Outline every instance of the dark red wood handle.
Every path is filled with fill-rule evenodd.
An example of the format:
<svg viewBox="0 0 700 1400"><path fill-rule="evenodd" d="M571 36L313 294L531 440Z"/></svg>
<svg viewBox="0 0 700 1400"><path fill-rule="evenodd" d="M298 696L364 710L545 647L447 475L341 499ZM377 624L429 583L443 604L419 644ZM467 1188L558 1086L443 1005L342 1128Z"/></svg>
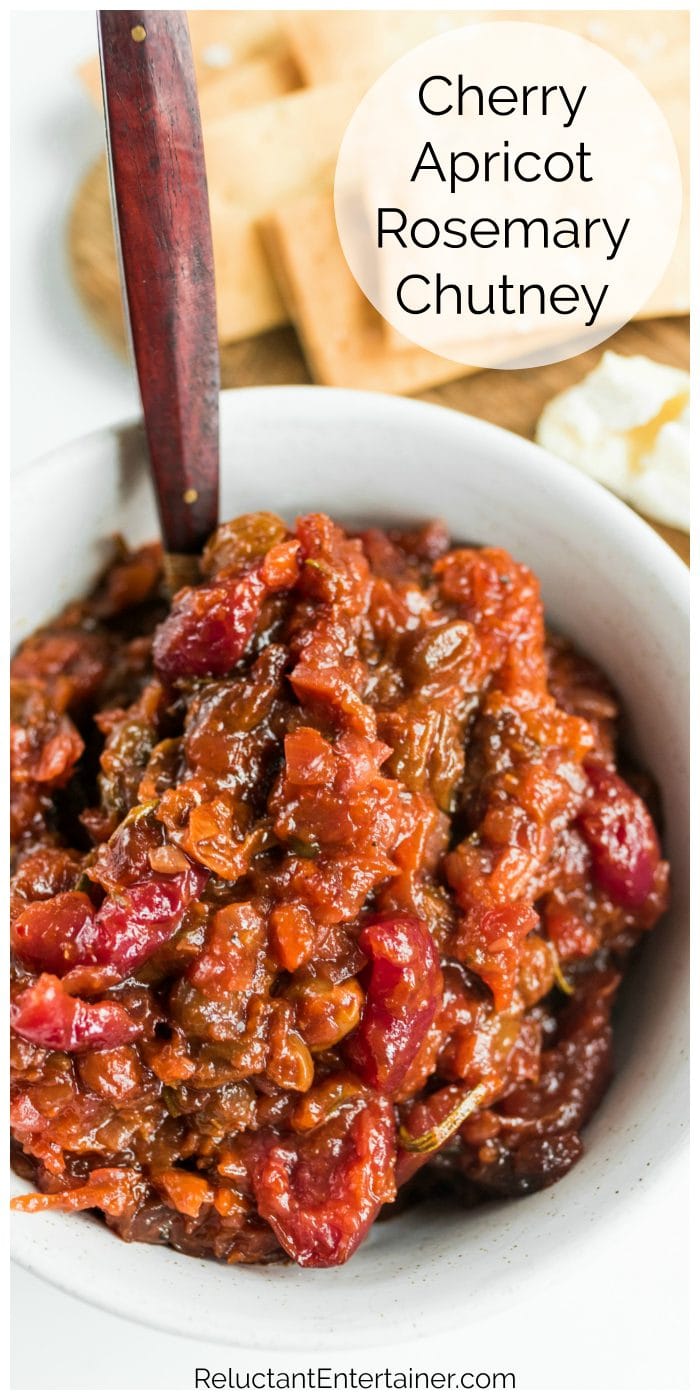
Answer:
<svg viewBox="0 0 700 1400"><path fill-rule="evenodd" d="M218 523L219 435L218 430L219 363L212 243L203 145L192 55L185 11L98 11L105 115L115 217L115 232L121 255L124 292L165 549L176 554L195 554Z"/></svg>

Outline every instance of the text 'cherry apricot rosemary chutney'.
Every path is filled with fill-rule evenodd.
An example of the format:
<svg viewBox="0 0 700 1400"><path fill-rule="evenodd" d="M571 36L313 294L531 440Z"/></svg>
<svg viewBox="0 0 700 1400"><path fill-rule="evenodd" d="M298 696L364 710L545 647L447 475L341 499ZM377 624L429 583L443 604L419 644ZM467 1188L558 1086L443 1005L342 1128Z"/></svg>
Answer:
<svg viewBox="0 0 700 1400"><path fill-rule="evenodd" d="M464 1201L525 1194L555 1183L582 1154L580 1131L605 1091L611 1070L611 1009L629 953L666 905L668 873L642 792L649 781L616 771L616 698L598 669L545 629L537 580L501 549L451 548L442 526L350 536L321 514L303 517L292 534L276 516L259 513L222 525L203 553L201 584L163 602L159 550L123 552L97 590L26 641L13 661L12 1127L17 1167L39 1190L14 1202L23 1211L96 1209L123 1239L159 1243L226 1261L260 1262L288 1255L304 1267L338 1265L354 1252L384 1204L450 1189Z"/></svg>

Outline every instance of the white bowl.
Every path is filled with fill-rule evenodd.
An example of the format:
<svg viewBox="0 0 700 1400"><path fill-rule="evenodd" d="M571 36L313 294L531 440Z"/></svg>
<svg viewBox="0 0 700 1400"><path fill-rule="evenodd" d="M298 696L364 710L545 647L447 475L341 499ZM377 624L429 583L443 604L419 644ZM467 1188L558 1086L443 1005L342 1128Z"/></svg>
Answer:
<svg viewBox="0 0 700 1400"><path fill-rule="evenodd" d="M375 1228L355 1257L340 1270L314 1272L283 1265L227 1268L149 1246L125 1245L89 1216L24 1215L13 1218L15 1257L26 1267L66 1290L120 1315L194 1338L267 1348L337 1347L428 1335L496 1311L520 1283L533 1289L581 1237L597 1231L604 1266L607 1223L678 1150L684 1136L687 1041L687 573L678 559L642 520L592 481L515 436L463 415L407 400L337 390L269 388L226 392L222 397L223 518L265 507L292 519L299 510L322 509L350 523L411 521L441 514L456 538L503 545L538 573L549 617L609 673L623 697L638 753L660 782L666 821L665 845L673 864L674 908L650 937L624 988L616 1043L617 1076L585 1135L586 1156L558 1185L530 1198L470 1210L423 1207ZM119 529L133 544L155 536L156 524L139 427L107 429L60 449L18 474L14 487L14 636L16 640L89 587L104 557L106 537Z"/></svg>

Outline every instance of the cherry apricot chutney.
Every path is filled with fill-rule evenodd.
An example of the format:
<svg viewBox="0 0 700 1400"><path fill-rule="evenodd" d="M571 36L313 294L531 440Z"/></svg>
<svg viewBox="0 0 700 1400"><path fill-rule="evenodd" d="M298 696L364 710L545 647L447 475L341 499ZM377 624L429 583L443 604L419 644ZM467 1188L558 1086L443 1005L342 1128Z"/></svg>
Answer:
<svg viewBox="0 0 700 1400"><path fill-rule="evenodd" d="M350 1257L385 1204L449 1189L465 1201L526 1194L556 1182L582 1154L580 1130L599 1102L611 1073L611 1009L630 950L665 909L668 872L642 791L651 785L616 768L617 701L602 674L545 629L537 580L501 549L451 548L442 526L350 536L323 515L305 516L292 532L273 514L256 514L222 525L203 552L201 583L164 603L157 548L122 553L94 594L27 639L13 661L12 1127L17 1167L38 1189L14 1202L17 1210L96 1210L119 1236L231 1262L266 1261L286 1254L305 1267L337 1266Z"/></svg>

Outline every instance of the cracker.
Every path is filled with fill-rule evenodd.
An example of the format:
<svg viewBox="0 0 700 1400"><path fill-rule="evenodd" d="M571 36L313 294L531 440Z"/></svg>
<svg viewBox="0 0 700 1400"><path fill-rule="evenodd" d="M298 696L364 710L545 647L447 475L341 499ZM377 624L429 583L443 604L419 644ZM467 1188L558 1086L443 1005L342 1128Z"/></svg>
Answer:
<svg viewBox="0 0 700 1400"><path fill-rule="evenodd" d="M207 124L204 134L208 180L220 199L259 216L271 210L286 199L331 186L340 142L351 115L363 92L363 85L349 81L299 91Z"/></svg>
<svg viewBox="0 0 700 1400"><path fill-rule="evenodd" d="M257 220L285 201L309 190L330 189L338 145L360 91L354 82L300 92L204 123L203 129L212 225L219 339L226 344L286 323L288 317L270 269L268 259L257 228ZM104 310L112 301L112 324L118 326L121 318L119 282L112 234L106 174L103 161L90 175L79 193L72 222L70 238L76 282L89 303L99 303L99 320L107 321Z"/></svg>
<svg viewBox="0 0 700 1400"><path fill-rule="evenodd" d="M216 69L216 49L225 49L231 67L260 56L282 46L284 42L280 21L284 14L272 10L252 8L248 9L190 10L187 14L194 59L198 74Z"/></svg>
<svg viewBox="0 0 700 1400"><path fill-rule="evenodd" d="M244 339L288 322L285 305L271 272L268 259L254 220L247 209L229 203L215 190L210 196L210 203L216 288L218 336L223 343Z"/></svg>
<svg viewBox="0 0 700 1400"><path fill-rule="evenodd" d="M215 189L209 188L216 287L218 333L220 342L236 341L286 323L288 318L253 219L248 211L222 203ZM114 242L106 162L102 157L89 171L79 189L70 217L68 231L68 248L72 274L78 291L102 329L112 341L123 345L124 339L120 280Z"/></svg>
<svg viewBox="0 0 700 1400"><path fill-rule="evenodd" d="M671 261L661 282L635 319L687 314L690 306L690 265L689 242L690 194L689 161L689 13L681 10L668 11L637 10L624 12L563 12L534 11L521 16L542 23L554 24L600 45L628 67L644 83L663 111L676 144L684 186L685 199L677 243Z"/></svg>
<svg viewBox="0 0 700 1400"><path fill-rule="evenodd" d="M638 9L633 11L555 11L499 12L499 18L549 24L576 34L604 48L633 71L658 99L665 92L688 87L689 22L688 11L659 11Z"/></svg>
<svg viewBox="0 0 700 1400"><path fill-rule="evenodd" d="M209 83L215 84L227 77L234 79L238 68L250 62L256 62L263 58L276 58L288 52L277 12L264 10L214 11L194 10L187 13L196 75L200 96ZM80 66L77 73L95 104L101 108L102 100L99 58L95 56Z"/></svg>
<svg viewBox="0 0 700 1400"><path fill-rule="evenodd" d="M287 53L280 51L241 64L235 70L223 72L210 79L199 90L199 101L201 118L204 128L211 122L227 117L231 112L241 110L268 102L295 90L301 86L300 76L292 57Z"/></svg>
<svg viewBox="0 0 700 1400"><path fill-rule="evenodd" d="M371 81L411 48L446 30L488 18L488 12L466 11L369 11L319 10L285 14L280 17L280 24L303 79L308 84L324 83L355 76Z"/></svg>
<svg viewBox="0 0 700 1400"><path fill-rule="evenodd" d="M406 392L467 374L462 367L409 344L382 321L355 285L339 247L329 197L338 145L347 122L367 83L409 48L436 33L474 21L499 17L557 24L601 44L636 71L666 111L687 173L687 14L683 12L497 12L332 12L192 11L189 18L200 92L212 213L220 340L234 341L285 323L289 303L317 377L327 383L349 383ZM90 174L86 199L79 195L71 233L78 280L83 289L96 288L101 310L112 304L112 322L119 323L119 288L111 236L104 170ZM681 314L688 306L688 219L686 210L673 263L642 315ZM266 220L266 241L285 286L284 298L277 288L257 223ZM96 100L101 102L97 60L81 71ZM317 306L312 304L314 256L318 258ZM80 231L78 213L94 219L94 228ZM324 86L297 91L300 80Z"/></svg>
<svg viewBox="0 0 700 1400"><path fill-rule="evenodd" d="M212 70L205 81L198 80L199 107L203 124L227 116L232 112L272 100L302 86L300 74L291 55L281 49L240 63L234 69ZM96 106L102 108L101 80L98 60L92 60L78 71Z"/></svg>
<svg viewBox="0 0 700 1400"><path fill-rule="evenodd" d="M81 182L70 211L67 232L67 248L70 271L77 290L91 315L107 338L122 349L126 347L120 282L114 242L106 161L101 157L88 171Z"/></svg>
<svg viewBox="0 0 700 1400"><path fill-rule="evenodd" d="M211 208L220 338L229 342L284 323L287 318L257 226L257 221L290 199L309 191L331 188L338 145L358 97L357 85L350 83L299 92L207 124L204 135Z"/></svg>
<svg viewBox="0 0 700 1400"><path fill-rule="evenodd" d="M667 89L672 90L684 79L687 89L687 61L689 50L689 20L687 11L590 11L582 10L504 11L437 10L433 11L315 11L282 13L279 23L304 81L310 84L329 82L354 75L371 81L408 50L439 33L474 23L504 20L549 24L568 30L604 47L634 71L655 95Z"/></svg>
<svg viewBox="0 0 700 1400"><path fill-rule="evenodd" d="M440 358L406 341L394 351L385 345L381 318L361 292L346 264L338 238L330 192L295 199L267 216L261 227L279 286L298 333L314 379L325 384L396 393L412 393L465 376L471 371L454 361Z"/></svg>

